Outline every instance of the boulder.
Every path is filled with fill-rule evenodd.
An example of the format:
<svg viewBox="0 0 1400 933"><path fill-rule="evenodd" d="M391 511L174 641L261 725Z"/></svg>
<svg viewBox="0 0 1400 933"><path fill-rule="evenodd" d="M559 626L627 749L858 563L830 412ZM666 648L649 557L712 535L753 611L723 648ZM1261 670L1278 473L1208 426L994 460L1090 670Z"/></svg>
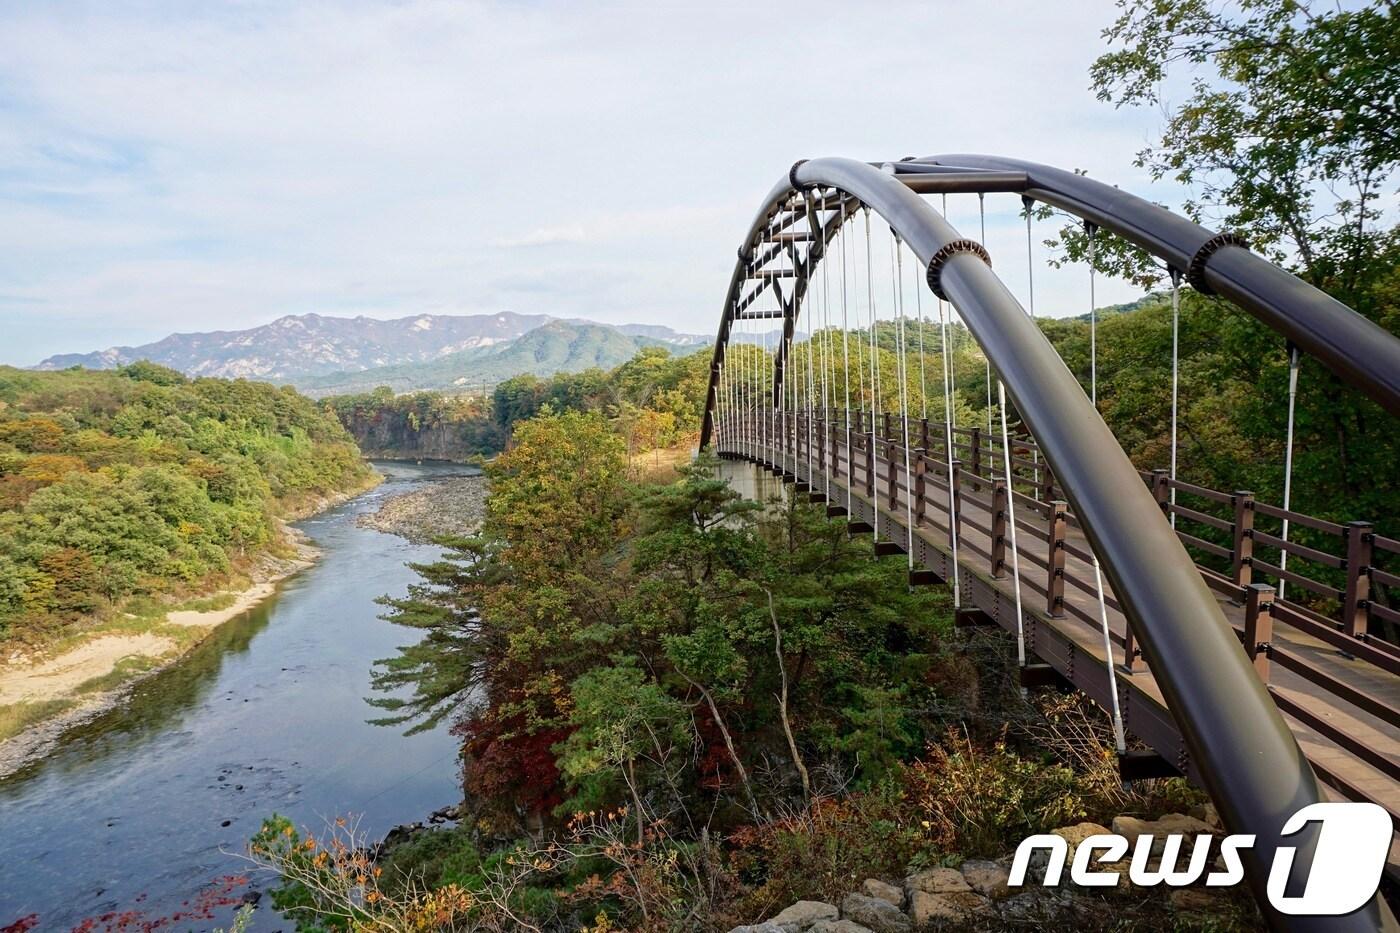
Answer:
<svg viewBox="0 0 1400 933"><path fill-rule="evenodd" d="M900 888L877 879L872 878L864 881L860 892L867 896L887 901L897 908L903 908L905 900L905 893Z"/></svg>
<svg viewBox="0 0 1400 933"><path fill-rule="evenodd" d="M875 933L910 933L912 926L910 920L897 908L887 901L858 894L849 894L843 901L841 905L842 918L866 927Z"/></svg>
<svg viewBox="0 0 1400 933"><path fill-rule="evenodd" d="M1068 860L1072 861L1074 853L1080 843L1089 836L1108 834L1110 830L1100 824L1085 821L1071 826L1062 827L1052 830L1053 834L1064 838L1068 844Z"/></svg>
<svg viewBox="0 0 1400 933"><path fill-rule="evenodd" d="M1158 832L1183 833L1193 837L1204 834L1217 834L1218 830L1205 821L1189 815L1178 813L1169 813L1160 818L1155 824Z"/></svg>
<svg viewBox="0 0 1400 933"><path fill-rule="evenodd" d="M1077 847L1085 839L1094 835L1108 834L1109 830L1100 824L1089 822L1080 823L1055 829L1050 832L1066 840L1067 845L1065 857L1059 884L1069 884L1069 874ZM1043 884L1051 858L1051 852L1045 848L1036 848L1032 853L1027 865L1025 884L1038 886Z"/></svg>
<svg viewBox="0 0 1400 933"><path fill-rule="evenodd" d="M795 903L768 920L767 923L777 925L785 929L790 928L796 931L805 931L820 920L835 920L841 916L837 907L829 903L803 900Z"/></svg>
<svg viewBox="0 0 1400 933"><path fill-rule="evenodd" d="M729 931L729 933L792 933L792 929L787 927L781 926L771 922L765 922L760 924L739 926Z"/></svg>
<svg viewBox="0 0 1400 933"><path fill-rule="evenodd" d="M1141 835L1149 835L1153 838L1149 857L1155 863L1163 854L1168 834L1180 834L1184 836L1180 850L1182 855L1188 854L1194 849L1198 836L1218 833L1205 821L1184 814L1175 813L1164 816L1155 822L1129 816L1117 816L1112 822L1114 832L1123 836L1129 841L1128 860L1136 852L1137 840Z"/></svg>
<svg viewBox="0 0 1400 933"><path fill-rule="evenodd" d="M936 921L955 921L964 920L971 916L990 912L990 903L988 899L971 891L966 891L943 893L928 893L916 890L911 897L909 916L918 927Z"/></svg>
<svg viewBox="0 0 1400 933"><path fill-rule="evenodd" d="M874 933L869 928L848 920L830 920L820 921L810 929L809 933Z"/></svg>
<svg viewBox="0 0 1400 933"><path fill-rule="evenodd" d="M1009 892L1008 882L1009 878L1009 870L1001 864L988 860L965 860L961 867L961 873L965 882L975 892L989 898L1000 898L1008 896Z"/></svg>
<svg viewBox="0 0 1400 933"><path fill-rule="evenodd" d="M959 870L948 868L933 868L907 877L904 882L905 891L911 896L916 892L932 894L968 892L972 890Z"/></svg>

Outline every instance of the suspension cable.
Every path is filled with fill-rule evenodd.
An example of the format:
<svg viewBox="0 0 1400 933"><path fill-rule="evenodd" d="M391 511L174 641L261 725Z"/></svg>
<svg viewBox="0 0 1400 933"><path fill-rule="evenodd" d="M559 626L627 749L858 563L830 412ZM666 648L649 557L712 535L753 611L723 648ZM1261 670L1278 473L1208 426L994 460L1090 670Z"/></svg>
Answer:
<svg viewBox="0 0 1400 933"><path fill-rule="evenodd" d="M1091 346L1091 401L1097 410L1097 346L1096 335L1097 313L1095 295L1096 235L1097 226L1090 222L1085 222L1088 238L1089 282Z"/></svg>
<svg viewBox="0 0 1400 933"><path fill-rule="evenodd" d="M1012 554L1013 586L1016 615L1017 649L1018 666L1024 667L1026 663L1026 655L1020 579L1018 538L1015 514L1015 494L1011 466L1011 450L1007 425L1005 390L1003 382L998 378L998 395L1001 425L1003 464L1006 487L1007 522Z"/></svg>
<svg viewBox="0 0 1400 933"><path fill-rule="evenodd" d="M822 465L822 475L826 477L826 502L828 507L832 501L832 452L826 446L836 447L836 438L832 437L832 398L826 376L827 367L832 363L832 283L827 272L826 251L826 219L820 225L820 262L822 266L822 451L826 458ZM823 192L821 205L826 206L826 196Z"/></svg>
<svg viewBox="0 0 1400 933"><path fill-rule="evenodd" d="M844 203L839 206L840 213L837 233L841 255L841 305L843 348L843 379L845 403L845 439L847 502L847 513L848 521L853 503L854 474L853 469L852 427L849 330L847 296L847 252L845 228L846 228Z"/></svg>
<svg viewBox="0 0 1400 933"><path fill-rule="evenodd" d="M956 393L956 372L953 354L955 349L950 346L946 332L943 338L945 363L949 389L949 400L947 413L953 429L957 428L956 413L952 405L951 399ZM941 195L943 217L947 219L947 193ZM948 302L941 302L941 306L946 303L950 320L956 309ZM952 332L954 340L956 343L957 332L955 327Z"/></svg>
<svg viewBox="0 0 1400 933"><path fill-rule="evenodd" d="M878 481L875 475L874 466L876 451L876 423L881 407L877 345L877 311L875 303L873 281L873 255L871 249L869 207L864 206L864 217L866 248L866 276L870 318L870 345L872 400L872 414L870 428L870 455L867 460L867 466L871 474L868 478L868 487L874 491L874 499L872 503L873 531L872 541L879 541Z"/></svg>
<svg viewBox="0 0 1400 933"><path fill-rule="evenodd" d="M1169 488L1169 517L1171 528L1176 529L1177 519L1175 508L1177 495L1178 425L1179 381L1179 342L1180 290L1181 272L1171 267L1170 274L1172 286L1172 349L1171 404Z"/></svg>
<svg viewBox="0 0 1400 933"><path fill-rule="evenodd" d="M1091 549L1098 607L1105 653L1105 660L1112 702L1111 708L1116 750L1120 756L1126 751L1125 739L1116 679L1116 675L1101 567L1097 554ZM1091 325L1091 400L1097 409L1097 355L1096 330L1097 312L1095 287L1096 271L1096 225L1086 222L1088 241L1090 321Z"/></svg>
<svg viewBox="0 0 1400 933"><path fill-rule="evenodd" d="M992 384L990 366L990 359L983 353L986 369L986 403L988 434L991 435L993 431L992 396ZM978 192L980 229L980 241L985 249L986 239L985 192Z"/></svg>
<svg viewBox="0 0 1400 933"><path fill-rule="evenodd" d="M898 234L891 229L892 238L891 245L895 267L897 330L897 368L900 392L900 413L902 429L902 441L905 472L906 538L906 549L909 571L914 571L913 485L908 423L907 370L906 342L904 319L904 293L905 287L902 258L903 246Z"/></svg>
<svg viewBox="0 0 1400 933"><path fill-rule="evenodd" d="M1096 556L1093 563L1106 662L1111 700L1111 710L1115 741L1115 750L1121 757L1126 751L1126 741L1117 685L1116 672L1110 635L1102 575L1099 563Z"/></svg>
<svg viewBox="0 0 1400 933"><path fill-rule="evenodd" d="M1033 241L1032 228L1032 207L1035 201L1028 197L1023 197L1022 201L1026 217L1027 266L1028 272L1028 310L1031 317L1035 318Z"/></svg>
<svg viewBox="0 0 1400 933"><path fill-rule="evenodd" d="M1287 514L1291 508L1296 399L1300 364L1300 354L1297 346L1289 343L1288 399L1283 498L1282 507L1285 514L1282 520L1280 539L1287 545L1289 538L1290 521ZM1277 582L1277 600L1283 601L1286 581L1281 572ZM1279 569L1286 572L1288 552L1286 547L1280 547Z"/></svg>
<svg viewBox="0 0 1400 933"><path fill-rule="evenodd" d="M954 459L951 385L947 349L948 338L947 315L944 302L940 297L938 304L940 331L940 352L943 379L946 473L948 496L948 521L953 564L953 597L955 611L961 608L959 558L959 526L957 514L957 490Z"/></svg>

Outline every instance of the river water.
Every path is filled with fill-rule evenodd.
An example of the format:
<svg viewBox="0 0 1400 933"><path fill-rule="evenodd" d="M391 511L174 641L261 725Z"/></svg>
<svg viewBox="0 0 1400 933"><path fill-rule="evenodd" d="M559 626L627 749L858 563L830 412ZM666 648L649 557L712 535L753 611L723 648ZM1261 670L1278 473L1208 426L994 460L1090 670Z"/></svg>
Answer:
<svg viewBox="0 0 1400 933"><path fill-rule="evenodd" d="M470 472L470 468L445 464L376 463L389 479L374 491L298 524L324 552L318 564L284 582L275 596L219 629L180 663L140 684L128 703L69 733L53 753L0 783L0 927L30 913L39 914L39 930L68 930L85 918L132 907L153 918L173 914L218 878L247 870L236 856L267 815L276 812L317 830L339 814L359 813L363 830L376 837L395 825L424 819L432 810L460 799L453 739L444 727L406 738L398 728L368 725L376 710L366 704L371 663L414 639L417 633L380 621L376 596L403 594L416 577L404 562L433 560L440 551L357 525L354 517L425 480ZM262 899L253 928L262 931L293 928ZM208 929L215 921L192 920L170 926L175 930ZM252 886L267 887L273 879L258 874Z"/></svg>

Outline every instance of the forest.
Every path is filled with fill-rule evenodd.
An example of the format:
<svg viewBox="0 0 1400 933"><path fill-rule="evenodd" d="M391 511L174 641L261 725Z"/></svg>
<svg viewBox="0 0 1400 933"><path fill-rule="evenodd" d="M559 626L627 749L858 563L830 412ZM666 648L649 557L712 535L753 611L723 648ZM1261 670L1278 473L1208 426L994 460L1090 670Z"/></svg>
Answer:
<svg viewBox="0 0 1400 933"><path fill-rule="evenodd" d="M291 389L240 380L189 379L166 367L140 361L114 371L69 370L43 373L0 367L0 645L39 647L119 609L130 599L197 594L234 578L253 558L282 544L279 520L323 497L363 489L372 477L347 433L312 402Z"/></svg>
<svg viewBox="0 0 1400 933"><path fill-rule="evenodd" d="M601 411L615 424L631 455L677 444L697 433L709 366L709 350L677 356L660 347L646 347L612 370L592 369L543 377L525 373L500 381L487 396L420 392L395 395L387 385L365 394L333 396L321 403L336 415L368 456L463 460L496 454L505 448L514 425L544 410Z"/></svg>
<svg viewBox="0 0 1400 933"><path fill-rule="evenodd" d="M725 466L703 456L666 481L628 471L639 438L696 431L701 412L703 355L694 375L667 387L648 371L624 401L675 421L664 431L638 431L625 416L617 374L521 384L493 399L493 417L511 439L491 465L487 521L477 537L444 541L445 559L417 568L422 580L407 597L386 599L387 618L423 636L375 669L383 722L413 729L447 719L461 740L462 822L372 851L344 823L317 837L274 817L252 844L253 854L284 873L274 900L308 929L722 930L763 919L797 898L835 900L867 878L893 877L1005 852L1026 834L1115 813L1149 817L1204 804L1202 792L1179 779L1120 784L1103 714L1073 694L1023 694L1013 686L1005 641L953 628L946 592L907 587L901 562L872 560L870 544L796 499L745 501L725 481ZM1394 11L1382 3L1335 10L1278 0L1239 5L1124 0L1089 75L1098 98L1115 107L1161 107L1167 124L1138 158L1151 175L1189 187L1188 216L1247 237L1251 247L1390 330L1400 332L1400 230L1384 207L1400 163L1393 109L1397 84ZM1283 492L1289 349L1273 332L1217 299L1184 289L1180 309L1180 477L1277 502ZM1102 235L1091 255L1083 227L1068 222L1046 243L1056 263L1082 263L1141 284L1148 298L1097 320L1098 410L1141 469L1165 468L1169 459L1173 314L1166 271L1127 243ZM1293 508L1322 518L1389 520L1397 514L1396 421L1307 359L1299 372ZM920 381L951 358L958 423L986 422L987 362L957 325L945 349L932 328L907 343L927 349L905 361L911 410L942 420L942 395ZM1150 904L1132 892L1105 893L1102 909L1074 916L1076 929L1255 928L1261 920L1247 901L1215 900L1204 918ZM1077 318L1038 321L1073 372L1088 383L1090 322ZM1213 69L1172 105L1160 98L1161 79L1194 64ZM896 337L886 324L874 335L883 385L897 385ZM730 362L767 373L759 348L736 347Z"/></svg>

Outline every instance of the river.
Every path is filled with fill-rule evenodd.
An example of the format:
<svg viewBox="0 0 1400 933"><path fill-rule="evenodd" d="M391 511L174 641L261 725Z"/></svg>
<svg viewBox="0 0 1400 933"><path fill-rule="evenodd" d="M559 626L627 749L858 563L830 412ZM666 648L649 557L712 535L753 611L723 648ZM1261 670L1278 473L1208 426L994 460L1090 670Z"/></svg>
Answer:
<svg viewBox="0 0 1400 933"><path fill-rule="evenodd" d="M138 685L129 702L70 732L52 753L0 783L0 927L30 913L39 914L39 930L67 930L85 918L134 907L150 918L173 914L218 878L247 870L236 855L273 811L316 829L339 814L361 814L363 830L376 837L395 825L424 819L433 809L459 801L455 742L444 727L406 738L398 728L369 725L375 710L367 705L371 664L414 638L415 633L380 620L376 596L404 593L415 577L404 562L433 560L440 551L357 525L355 516L428 479L470 472L470 468L444 464L375 463L388 479L372 492L298 524L324 552L318 564L284 582L275 596L223 626L179 663ZM261 931L292 929L264 899L252 928ZM215 921L195 920L170 926L174 930L209 929ZM256 874L253 888L265 888L273 879Z"/></svg>

